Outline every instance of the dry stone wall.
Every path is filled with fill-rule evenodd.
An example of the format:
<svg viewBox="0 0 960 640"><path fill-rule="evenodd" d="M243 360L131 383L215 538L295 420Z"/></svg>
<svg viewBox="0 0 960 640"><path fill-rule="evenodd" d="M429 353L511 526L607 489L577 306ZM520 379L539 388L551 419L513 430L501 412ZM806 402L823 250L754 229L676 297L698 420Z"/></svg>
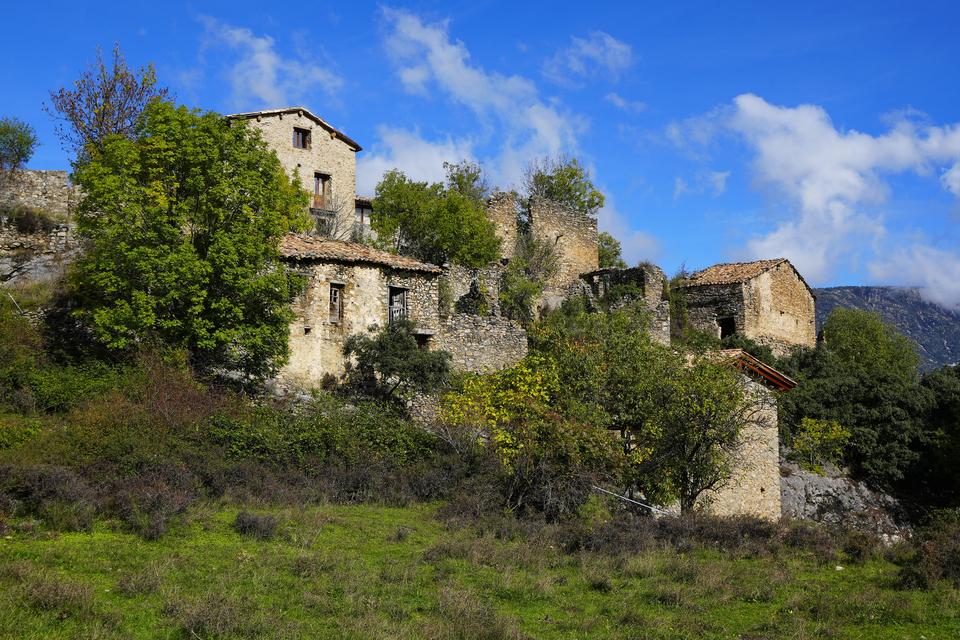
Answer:
<svg viewBox="0 0 960 640"><path fill-rule="evenodd" d="M758 343L770 345L776 355L787 355L790 345L804 345L812 348L816 346L815 309L815 299L807 286L789 264L784 262L745 283L745 307L746 324L743 332Z"/></svg>
<svg viewBox="0 0 960 640"><path fill-rule="evenodd" d="M69 219L70 211L80 199L80 188L70 183L67 171L18 170L5 177L0 191L0 202L17 203L45 211L54 218L65 223Z"/></svg>
<svg viewBox="0 0 960 640"><path fill-rule="evenodd" d="M756 398L754 422L745 428L741 435L741 447L733 464L731 480L726 485L717 491L705 492L700 501L710 513L722 516L749 515L777 521L781 516L781 495L779 461L779 445L776 403L770 391L751 381L747 382L749 390Z"/></svg>
<svg viewBox="0 0 960 640"><path fill-rule="evenodd" d="M526 333L520 325L506 318L463 314L452 314L440 318L441 330L431 343L431 348L442 349L451 353L453 367L460 371L480 372L500 370L518 364L527 354L527 342Z"/></svg>
<svg viewBox="0 0 960 640"><path fill-rule="evenodd" d="M553 202L534 197L531 201L531 229L533 234L555 246L559 254L558 272L545 285L543 297L545 303L552 307L562 302L563 296L570 284L578 279L581 274L597 270L598 266L598 243L597 222L595 218Z"/></svg>
<svg viewBox="0 0 960 640"><path fill-rule="evenodd" d="M508 257L515 255L517 240L517 214L514 195L506 192L497 192L487 201L486 212L487 218L494 223L497 237L501 238L501 256Z"/></svg>
<svg viewBox="0 0 960 640"><path fill-rule="evenodd" d="M636 285L651 317L649 332L653 340L668 347L670 343L670 310L669 301L663 299L663 291L666 278L662 270L655 265L647 264L639 267L625 269L613 268L601 269L593 272L581 274L581 278L588 286L591 300L610 294L611 289L619 285ZM571 289L568 295L578 293L578 289ZM612 308L619 306L615 303Z"/></svg>

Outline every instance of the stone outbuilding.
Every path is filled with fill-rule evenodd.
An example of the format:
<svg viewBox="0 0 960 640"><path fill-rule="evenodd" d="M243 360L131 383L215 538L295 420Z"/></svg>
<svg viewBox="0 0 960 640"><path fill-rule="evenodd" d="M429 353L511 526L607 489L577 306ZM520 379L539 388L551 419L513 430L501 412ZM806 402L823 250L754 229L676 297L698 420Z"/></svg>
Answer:
<svg viewBox="0 0 960 640"><path fill-rule="evenodd" d="M307 282L303 292L292 305L296 318L290 325L290 361L281 373L281 378L304 387L317 386L328 376L339 377L346 371L342 352L343 345L351 334L367 332L371 325L383 326L390 320L405 316L416 323L423 346L429 348L432 336L440 329L438 280L442 271L439 267L381 251L364 245L289 233L281 241L280 252L290 268L306 277Z"/></svg>
<svg viewBox="0 0 960 640"><path fill-rule="evenodd" d="M815 295L801 275L786 258L753 262L718 264L693 274L676 287L684 294L690 324L695 328L712 332L720 339L738 332L762 345L769 345L776 355L786 355L792 345L816 346L815 312Z"/></svg>

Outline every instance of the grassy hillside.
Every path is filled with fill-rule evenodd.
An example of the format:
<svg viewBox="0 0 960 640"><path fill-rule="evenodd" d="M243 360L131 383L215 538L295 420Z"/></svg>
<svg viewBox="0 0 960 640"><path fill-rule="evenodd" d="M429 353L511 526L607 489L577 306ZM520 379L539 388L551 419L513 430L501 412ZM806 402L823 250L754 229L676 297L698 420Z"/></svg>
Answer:
<svg viewBox="0 0 960 640"><path fill-rule="evenodd" d="M917 342L920 347L920 353L924 360L923 371L960 362L960 314L924 300L916 288L884 287L833 287L815 289L817 325L821 325L834 307L855 308L881 312L887 322L897 327L901 334Z"/></svg>

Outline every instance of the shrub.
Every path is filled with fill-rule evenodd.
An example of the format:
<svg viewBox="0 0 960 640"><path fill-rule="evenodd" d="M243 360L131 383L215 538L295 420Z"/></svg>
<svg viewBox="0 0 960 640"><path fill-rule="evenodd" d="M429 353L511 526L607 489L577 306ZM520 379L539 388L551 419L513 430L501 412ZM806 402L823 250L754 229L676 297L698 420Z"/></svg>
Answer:
<svg viewBox="0 0 960 640"><path fill-rule="evenodd" d="M960 513L956 510L944 510L936 515L927 527L917 532L912 539L914 550L899 572L900 584L906 588L931 589L943 580L950 582L955 588L960 587Z"/></svg>
<svg viewBox="0 0 960 640"><path fill-rule="evenodd" d="M823 464L839 465L845 450L851 440L851 433L835 421L817 420L804 417L797 432L793 435L791 457L804 469L812 473L823 475Z"/></svg>
<svg viewBox="0 0 960 640"><path fill-rule="evenodd" d="M260 541L264 541L272 538L276 531L278 523L276 517L270 514L259 515L251 513L247 511L241 511L237 515L232 525L233 529L241 535L252 537Z"/></svg>

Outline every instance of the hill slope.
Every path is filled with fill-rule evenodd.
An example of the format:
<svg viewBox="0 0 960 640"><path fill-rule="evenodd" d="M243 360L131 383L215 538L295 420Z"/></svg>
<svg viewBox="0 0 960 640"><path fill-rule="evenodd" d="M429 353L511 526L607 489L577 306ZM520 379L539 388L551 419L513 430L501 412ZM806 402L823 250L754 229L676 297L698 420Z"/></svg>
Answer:
<svg viewBox="0 0 960 640"><path fill-rule="evenodd" d="M916 341L920 346L920 353L926 363L921 367L924 371L945 365L960 363L960 314L921 299L917 288L851 286L814 289L816 297L816 317L818 326L822 324L835 306L881 312L887 322L897 327L902 334Z"/></svg>

